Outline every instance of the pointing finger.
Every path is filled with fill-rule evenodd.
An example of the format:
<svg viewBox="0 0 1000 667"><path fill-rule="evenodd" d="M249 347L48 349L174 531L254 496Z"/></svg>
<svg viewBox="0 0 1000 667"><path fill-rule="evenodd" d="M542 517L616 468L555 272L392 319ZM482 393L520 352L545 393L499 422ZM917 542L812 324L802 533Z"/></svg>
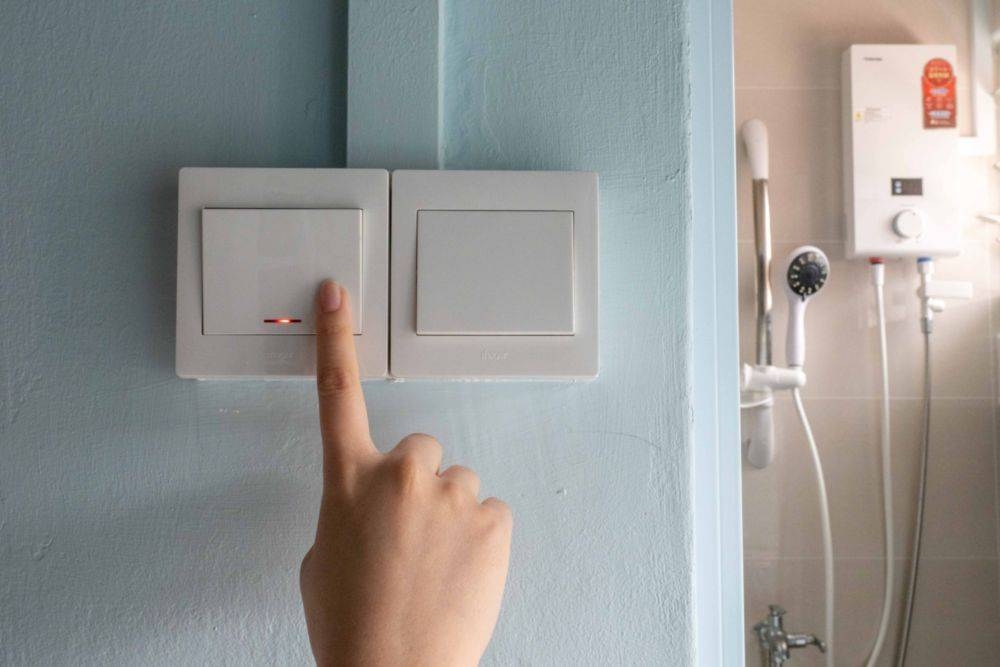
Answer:
<svg viewBox="0 0 1000 667"><path fill-rule="evenodd" d="M360 381L360 376L354 343L350 296L344 288L333 281L322 282L316 298L316 327L317 383L321 429L324 447L324 463L338 466L348 463L359 454L375 450L370 438L366 407Z"/></svg>

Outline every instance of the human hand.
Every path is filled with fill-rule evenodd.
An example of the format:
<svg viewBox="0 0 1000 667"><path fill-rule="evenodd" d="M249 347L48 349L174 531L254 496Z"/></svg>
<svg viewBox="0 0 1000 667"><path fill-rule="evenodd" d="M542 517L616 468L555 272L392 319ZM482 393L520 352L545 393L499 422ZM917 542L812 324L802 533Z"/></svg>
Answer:
<svg viewBox="0 0 1000 667"><path fill-rule="evenodd" d="M417 433L406 437L388 454L380 454L371 440L352 334L350 295L337 284L327 280L320 288L316 302L317 380L323 448L323 491L315 541L302 562L300 582L310 642L318 664L325 666L470 666L478 663L491 637L499 612L508 565L512 520L509 508L496 498L478 502L479 478L472 470L457 465L439 473L443 448L434 438Z"/></svg>

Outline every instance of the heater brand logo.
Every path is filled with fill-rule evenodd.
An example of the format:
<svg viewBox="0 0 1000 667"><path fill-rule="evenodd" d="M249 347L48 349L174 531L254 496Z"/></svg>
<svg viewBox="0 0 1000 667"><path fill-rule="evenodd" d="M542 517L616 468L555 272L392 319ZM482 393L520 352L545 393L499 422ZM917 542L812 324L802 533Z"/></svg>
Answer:
<svg viewBox="0 0 1000 667"><path fill-rule="evenodd" d="M482 354L481 356L484 361L503 361L508 359L509 355L509 351L497 350L487 350L482 350Z"/></svg>

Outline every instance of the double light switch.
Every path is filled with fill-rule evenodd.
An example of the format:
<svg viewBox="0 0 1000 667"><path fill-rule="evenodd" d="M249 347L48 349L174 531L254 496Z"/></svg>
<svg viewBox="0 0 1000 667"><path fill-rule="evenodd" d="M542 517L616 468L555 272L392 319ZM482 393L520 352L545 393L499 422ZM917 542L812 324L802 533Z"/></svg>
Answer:
<svg viewBox="0 0 1000 667"><path fill-rule="evenodd" d="M313 300L318 283L333 277L351 292L356 346L363 377L484 379L503 378L585 378L597 375L597 183L595 174L570 172L395 171L391 176L385 170L186 169L180 174L178 271L177 370L182 377L219 378L308 376L315 374Z"/></svg>

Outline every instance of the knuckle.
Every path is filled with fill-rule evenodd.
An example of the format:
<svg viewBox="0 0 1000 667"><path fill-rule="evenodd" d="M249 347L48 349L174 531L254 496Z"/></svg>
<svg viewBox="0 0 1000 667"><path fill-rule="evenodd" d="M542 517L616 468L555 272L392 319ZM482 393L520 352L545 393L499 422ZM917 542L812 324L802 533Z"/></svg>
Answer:
<svg viewBox="0 0 1000 667"><path fill-rule="evenodd" d="M469 479L473 479L478 480L478 474L472 469L462 465L454 465L449 467L447 471L450 474L454 474L464 476Z"/></svg>
<svg viewBox="0 0 1000 667"><path fill-rule="evenodd" d="M401 443L410 446L435 446L440 447L440 444L436 438L430 435L423 433L415 432L404 437Z"/></svg>
<svg viewBox="0 0 1000 667"><path fill-rule="evenodd" d="M471 469L460 465L455 465L447 469L443 474L446 479L456 482L462 482L466 488L473 489L478 489L481 483L481 481L477 473Z"/></svg>
<svg viewBox="0 0 1000 667"><path fill-rule="evenodd" d="M353 392L357 386L359 381L355 372L351 369L343 367L332 367L320 371L317 376L317 384L318 392L321 397L337 397Z"/></svg>
<svg viewBox="0 0 1000 667"><path fill-rule="evenodd" d="M443 455L443 446L436 440L431 440L426 443L423 447L431 453L440 459Z"/></svg>
<svg viewBox="0 0 1000 667"><path fill-rule="evenodd" d="M466 504L471 501L471 496L468 490L459 483L451 480L444 480L441 488L443 497L448 504L454 507Z"/></svg>
<svg viewBox="0 0 1000 667"><path fill-rule="evenodd" d="M419 458L428 454L440 456L443 451L443 446L433 437L425 434L417 433L409 435L402 439L397 447L397 452L401 458Z"/></svg>
<svg viewBox="0 0 1000 667"><path fill-rule="evenodd" d="M400 492L404 494L412 493L416 488L423 471L417 458L411 454L406 454L399 457L393 462L392 469L393 479L395 483L395 488Z"/></svg>

